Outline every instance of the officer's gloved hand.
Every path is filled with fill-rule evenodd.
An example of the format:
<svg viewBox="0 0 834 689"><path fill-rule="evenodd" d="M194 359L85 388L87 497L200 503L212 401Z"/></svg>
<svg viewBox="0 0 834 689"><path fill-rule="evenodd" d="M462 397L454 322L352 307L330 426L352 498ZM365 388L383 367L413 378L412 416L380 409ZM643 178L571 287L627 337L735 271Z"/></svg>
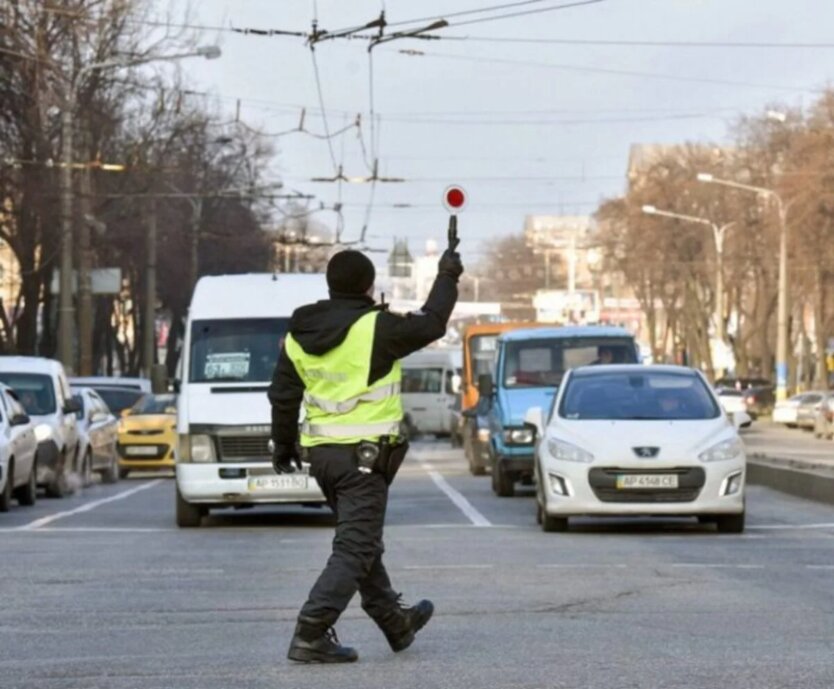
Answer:
<svg viewBox="0 0 834 689"><path fill-rule="evenodd" d="M460 254L452 249L446 249L440 259L438 266L438 274L444 274L450 276L457 282L464 270Z"/></svg>
<svg viewBox="0 0 834 689"><path fill-rule="evenodd" d="M279 474L290 474L296 472L296 466L299 471L302 469L302 463L297 450L295 446L286 446L276 445L273 451L272 462L275 472Z"/></svg>

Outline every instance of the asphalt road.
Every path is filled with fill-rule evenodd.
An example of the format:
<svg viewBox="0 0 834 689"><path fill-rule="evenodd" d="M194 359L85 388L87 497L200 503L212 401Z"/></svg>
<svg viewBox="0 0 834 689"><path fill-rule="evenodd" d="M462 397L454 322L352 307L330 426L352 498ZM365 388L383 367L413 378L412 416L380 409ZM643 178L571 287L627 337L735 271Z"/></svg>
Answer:
<svg viewBox="0 0 834 689"><path fill-rule="evenodd" d="M830 689L834 684L834 521L831 508L753 486L748 493L748 532L742 535L722 535L688 520L579 521L568 534L543 534L535 524L531 495L502 500L491 495L488 479L468 476L460 452L425 443L412 454L395 483L388 515L387 560L395 586L409 599L431 597L437 614L410 650L396 656L355 603L337 627L342 639L360 650L360 663L336 667L292 665L284 658L297 610L328 553L331 530L322 511L289 508L220 513L199 530L178 531L173 524L174 485L170 478L137 477L112 486L96 486L65 500L42 500L33 508L19 508L0 516L0 684L3 689L249 689L401 689L685 688Z"/></svg>

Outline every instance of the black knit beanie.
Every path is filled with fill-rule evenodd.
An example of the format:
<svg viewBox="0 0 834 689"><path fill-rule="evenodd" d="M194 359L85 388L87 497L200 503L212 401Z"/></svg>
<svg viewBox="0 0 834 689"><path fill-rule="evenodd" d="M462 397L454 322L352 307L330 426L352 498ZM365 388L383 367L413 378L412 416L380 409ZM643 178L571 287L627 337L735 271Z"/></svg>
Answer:
<svg viewBox="0 0 834 689"><path fill-rule="evenodd" d="M353 250L343 250L333 255L329 260L326 271L326 279L330 293L364 295L375 282L375 269L373 263L361 252Z"/></svg>

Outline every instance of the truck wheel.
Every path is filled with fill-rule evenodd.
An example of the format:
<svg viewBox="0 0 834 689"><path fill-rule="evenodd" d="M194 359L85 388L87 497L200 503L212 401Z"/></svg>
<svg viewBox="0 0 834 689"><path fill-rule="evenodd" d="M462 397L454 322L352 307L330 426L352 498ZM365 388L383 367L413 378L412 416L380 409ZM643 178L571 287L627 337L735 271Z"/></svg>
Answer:
<svg viewBox="0 0 834 689"><path fill-rule="evenodd" d="M743 512L739 514L718 516L716 521L718 533L729 533L738 534L743 533L745 526L745 513Z"/></svg>
<svg viewBox="0 0 834 689"><path fill-rule="evenodd" d="M200 526L203 518L207 512L207 508L187 502L181 494L177 485L176 494L176 522L178 527L183 528L195 528Z"/></svg>
<svg viewBox="0 0 834 689"><path fill-rule="evenodd" d="M508 474L499 461L496 461L493 466L492 475L492 487L495 494L500 497L510 497L514 496L514 482L512 477Z"/></svg>
<svg viewBox="0 0 834 689"><path fill-rule="evenodd" d="M481 464L479 459L475 457L475 452L471 438L468 433L464 437L463 444L465 456L466 456L470 473L474 476L480 476L486 473L485 467Z"/></svg>
<svg viewBox="0 0 834 689"><path fill-rule="evenodd" d="M34 461L33 463L29 479L25 485L21 486L14 490L14 495L21 506L30 506L35 504L37 497L37 465Z"/></svg>
<svg viewBox="0 0 834 689"><path fill-rule="evenodd" d="M13 492L14 474L14 464L13 459L10 459L8 465L8 470L6 475L4 488L0 494L0 512L8 512L11 507L12 496Z"/></svg>

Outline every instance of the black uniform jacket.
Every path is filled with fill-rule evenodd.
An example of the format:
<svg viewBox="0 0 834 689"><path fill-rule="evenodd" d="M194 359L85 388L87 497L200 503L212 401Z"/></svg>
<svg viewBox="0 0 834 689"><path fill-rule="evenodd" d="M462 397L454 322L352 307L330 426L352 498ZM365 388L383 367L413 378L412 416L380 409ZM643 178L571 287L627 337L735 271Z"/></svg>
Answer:
<svg viewBox="0 0 834 689"><path fill-rule="evenodd" d="M444 335L448 321L457 299L457 284L455 279L445 274L438 274L426 302L420 311L403 316L381 310L376 322L368 384L372 384L389 373L395 361L426 346ZM380 309L371 298L363 295L347 295L331 294L331 298L296 309L290 321L289 331L303 350L309 354L320 356L333 349L343 342L351 326L362 316L375 309ZM272 407L272 438L277 449L293 447L297 441L299 412L305 386L282 346L268 394Z"/></svg>

